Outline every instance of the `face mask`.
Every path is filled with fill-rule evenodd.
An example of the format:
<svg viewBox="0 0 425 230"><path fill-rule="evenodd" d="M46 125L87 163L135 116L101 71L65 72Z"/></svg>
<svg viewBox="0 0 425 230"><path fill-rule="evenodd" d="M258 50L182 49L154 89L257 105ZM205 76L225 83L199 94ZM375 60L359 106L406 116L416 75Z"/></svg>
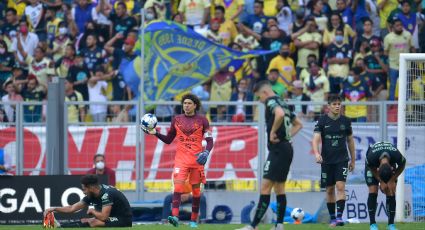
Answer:
<svg viewBox="0 0 425 230"><path fill-rule="evenodd" d="M6 50L4 49L6 48L0 48L0 54L4 54Z"/></svg>
<svg viewBox="0 0 425 230"><path fill-rule="evenodd" d="M149 21L154 19L154 14L150 13L147 13L146 16L146 20L150 20Z"/></svg>
<svg viewBox="0 0 425 230"><path fill-rule="evenodd" d="M59 31L60 35L66 35L68 31L67 29L68 28L63 27L59 28Z"/></svg>
<svg viewBox="0 0 425 230"><path fill-rule="evenodd" d="M285 51L280 53L282 54L281 55L286 58L287 57L289 56L289 52Z"/></svg>
<svg viewBox="0 0 425 230"><path fill-rule="evenodd" d="M347 77L347 81L351 84L354 83L354 77L350 75L350 76Z"/></svg>
<svg viewBox="0 0 425 230"><path fill-rule="evenodd" d="M20 32L24 34L28 33L28 28L26 27L20 27Z"/></svg>
<svg viewBox="0 0 425 230"><path fill-rule="evenodd" d="M103 161L100 161L95 164L96 168L97 169L101 170L104 169L105 165Z"/></svg>
<svg viewBox="0 0 425 230"><path fill-rule="evenodd" d="M335 41L340 44L343 43L344 37L342 35L338 35L336 36L335 37Z"/></svg>

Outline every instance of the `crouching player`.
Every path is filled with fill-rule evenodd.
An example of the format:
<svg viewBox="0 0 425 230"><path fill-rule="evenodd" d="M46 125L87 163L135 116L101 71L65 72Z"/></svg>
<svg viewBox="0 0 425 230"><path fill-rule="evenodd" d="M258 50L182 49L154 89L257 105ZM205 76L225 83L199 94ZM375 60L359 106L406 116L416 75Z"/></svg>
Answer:
<svg viewBox="0 0 425 230"><path fill-rule="evenodd" d="M387 230L396 230L394 223L396 204L395 196L397 177L404 171L406 160L396 147L392 144L387 142L377 142L369 147L366 155L365 172L365 179L369 189L368 202L367 200L370 222L370 230L379 230L375 220L375 215L377 206L378 186L379 185L381 190L386 196L386 203L388 218L388 223Z"/></svg>
<svg viewBox="0 0 425 230"><path fill-rule="evenodd" d="M49 208L44 211L44 227L48 228L59 227L66 228L89 227L132 227L132 214L129 202L122 192L111 186L99 184L97 175L87 175L82 177L81 182L83 191L86 196L80 201L72 205L63 207L55 207ZM79 220L81 221L60 224L59 222L55 220L53 213L55 212L62 213L73 213L89 206L94 206L94 209L88 209L87 214L95 217L91 218L86 218Z"/></svg>

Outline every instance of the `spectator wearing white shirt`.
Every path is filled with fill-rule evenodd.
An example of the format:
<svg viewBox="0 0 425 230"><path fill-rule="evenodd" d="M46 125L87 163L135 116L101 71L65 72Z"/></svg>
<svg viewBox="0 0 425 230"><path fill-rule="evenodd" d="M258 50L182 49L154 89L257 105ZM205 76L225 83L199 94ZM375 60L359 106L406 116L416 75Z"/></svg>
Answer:
<svg viewBox="0 0 425 230"><path fill-rule="evenodd" d="M25 11L25 15L30 23L31 24L32 32L36 33L39 37L47 35L43 24L43 19L44 13L43 4L38 0L30 0L29 2L30 4L26 6ZM43 39L39 39L42 40L46 38L45 36Z"/></svg>
<svg viewBox="0 0 425 230"><path fill-rule="evenodd" d="M28 27L28 23L25 21L21 21L19 25L19 29L18 34L21 36L18 36L23 49L27 54L31 56L34 55L35 48L36 48L39 42L38 36L35 33L29 32ZM21 52L18 51L18 46L17 41L18 37L13 40L12 47L12 51L14 51L17 56L20 65L25 66L26 66L24 57Z"/></svg>
<svg viewBox="0 0 425 230"><path fill-rule="evenodd" d="M90 113L92 117L94 122L105 122L107 113L107 104L96 104L96 102L107 102L106 92L108 84L105 80L105 74L103 68L99 67L96 70L94 75L90 77L87 83L88 88L89 100L93 104L90 104Z"/></svg>
<svg viewBox="0 0 425 230"><path fill-rule="evenodd" d="M290 31L290 24L291 26L293 20L291 8L290 7L287 0L278 0L276 6L278 10L276 17L278 21L279 29L283 30L287 35L291 34Z"/></svg>
<svg viewBox="0 0 425 230"><path fill-rule="evenodd" d="M209 0L182 0L179 5L178 11L184 16L184 21L186 25L193 28L193 27L198 25L202 28L205 26L209 15L210 7L211 5Z"/></svg>

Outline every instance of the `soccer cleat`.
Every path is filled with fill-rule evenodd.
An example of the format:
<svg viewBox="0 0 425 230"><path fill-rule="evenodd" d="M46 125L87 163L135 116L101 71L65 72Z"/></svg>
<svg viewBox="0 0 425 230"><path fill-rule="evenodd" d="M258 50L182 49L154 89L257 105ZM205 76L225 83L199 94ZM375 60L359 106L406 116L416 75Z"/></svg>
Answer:
<svg viewBox="0 0 425 230"><path fill-rule="evenodd" d="M168 222L174 226L174 227L178 227L179 223L179 221L178 217L174 216L169 216L168 218Z"/></svg>
<svg viewBox="0 0 425 230"><path fill-rule="evenodd" d="M192 221L189 222L189 227L192 228L198 228L198 226L196 222Z"/></svg>
<svg viewBox="0 0 425 230"><path fill-rule="evenodd" d="M284 230L284 228L283 224L278 224L274 226L269 230Z"/></svg>
<svg viewBox="0 0 425 230"><path fill-rule="evenodd" d="M386 229L389 230L397 230L397 227L396 229L395 224L389 224Z"/></svg>
<svg viewBox="0 0 425 230"><path fill-rule="evenodd" d="M237 229L234 230L254 230L254 228L250 225L248 225L241 228Z"/></svg>
<svg viewBox="0 0 425 230"><path fill-rule="evenodd" d="M370 225L370 230L379 230L378 225L375 223Z"/></svg>
<svg viewBox="0 0 425 230"><path fill-rule="evenodd" d="M344 226L344 220L343 222L342 218L337 218L336 221L336 226Z"/></svg>
<svg viewBox="0 0 425 230"><path fill-rule="evenodd" d="M329 227L333 227L332 228L337 226L337 224L336 219L332 219L330 222Z"/></svg>

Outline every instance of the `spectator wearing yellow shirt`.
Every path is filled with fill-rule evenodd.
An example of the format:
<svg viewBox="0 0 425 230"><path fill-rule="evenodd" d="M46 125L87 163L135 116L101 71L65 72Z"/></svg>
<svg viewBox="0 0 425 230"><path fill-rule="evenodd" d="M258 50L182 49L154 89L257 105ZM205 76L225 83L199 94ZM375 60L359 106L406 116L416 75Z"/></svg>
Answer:
<svg viewBox="0 0 425 230"><path fill-rule="evenodd" d="M56 36L53 42L53 49L48 51L53 55L53 61L57 61L62 58L65 54L65 51L68 44L71 44L71 40L68 34L68 30L65 23L61 22L58 26L59 26L58 31L59 32Z"/></svg>
<svg viewBox="0 0 425 230"><path fill-rule="evenodd" d="M223 6L225 9L225 16L226 20L232 21L235 22L239 22L239 17L243 10L245 3L245 1L243 0L215 0L215 6Z"/></svg>
<svg viewBox="0 0 425 230"><path fill-rule="evenodd" d="M350 71L350 75L347 77L347 81L344 84L343 95L346 102L358 102L367 101L367 99L370 95L369 88L366 82L362 79L361 79L360 75L362 71L359 67L355 67ZM347 105L345 108L345 116L351 119L352 122L367 122L367 105Z"/></svg>
<svg viewBox="0 0 425 230"><path fill-rule="evenodd" d="M303 68L300 73L298 78L303 82L305 78L310 76L309 68ZM317 58L315 54L309 54L307 58L307 63L311 63L313 62L318 63ZM319 74L322 75L326 76L326 74L325 70L321 67L319 65Z"/></svg>
<svg viewBox="0 0 425 230"><path fill-rule="evenodd" d="M180 2L178 10L180 14L184 16L184 20L185 24L192 28L195 26L199 25L203 28L206 24L208 19L210 6L211 5L209 0L182 0Z"/></svg>
<svg viewBox="0 0 425 230"><path fill-rule="evenodd" d="M351 48L348 44L344 43L344 38L342 29L336 29L335 35L335 40L332 44L327 47L327 51L326 55L327 57L327 61L329 65L328 75L330 84L330 94L335 95L339 94L342 88L343 84L343 80L347 77L349 70L349 62L352 57L352 53Z"/></svg>
<svg viewBox="0 0 425 230"><path fill-rule="evenodd" d="M225 8L222 6L216 6L215 9L215 18L220 21L220 26L219 33L221 37L223 40L222 44L226 46L227 46L235 39L238 34L238 32L235 25L233 21L228 20L224 18L225 12Z"/></svg>
<svg viewBox="0 0 425 230"><path fill-rule="evenodd" d="M55 37L59 35L59 23L63 21L62 20L58 18L56 18L56 13L55 9L51 8L47 8L45 15L45 18L47 22L46 29L47 29L47 33L48 43L51 44L55 38Z"/></svg>
<svg viewBox="0 0 425 230"><path fill-rule="evenodd" d="M210 20L210 24L209 28L205 34L205 37L209 40L214 42L218 44L222 44L223 40L223 39L220 35L219 31L220 27L220 21L217 19L215 18Z"/></svg>
<svg viewBox="0 0 425 230"><path fill-rule="evenodd" d="M399 57L400 53L407 53L411 52L414 53L415 49L413 45L412 38L411 34L403 29L403 25L401 19L395 19L393 22L393 32L389 33L384 39L384 49L386 56L388 54L390 71L389 70L390 83L389 96L389 100L395 100L395 93L396 85L398 80L399 72Z"/></svg>
<svg viewBox="0 0 425 230"><path fill-rule="evenodd" d="M84 101L82 95L78 91L74 90L73 85L75 79L71 78L72 77L67 77L65 80L65 101L77 102L81 102ZM86 114L85 110L85 106L81 104L77 105L68 105L68 122L72 123L76 123L80 121L84 122Z"/></svg>
<svg viewBox="0 0 425 230"><path fill-rule="evenodd" d="M274 58L271 61L268 68L267 72L268 74L271 69L278 69L280 77L278 78L278 82L284 84L287 89L291 89L293 80L296 80L296 73L295 68L294 61L289 57L290 53L289 45L287 43L283 43L281 47L279 54Z"/></svg>
<svg viewBox="0 0 425 230"><path fill-rule="evenodd" d="M276 4L277 6L277 0L263 0L264 6L264 14L269 17L275 17L277 13Z"/></svg>
<svg viewBox="0 0 425 230"><path fill-rule="evenodd" d="M345 44L350 44L352 40L353 41L356 36L356 33L352 30L350 26L344 23L342 18L340 14L335 12L336 13L332 13L329 21L327 26L324 31L323 38L323 45L326 47L333 43L335 39L335 32L338 28L339 29L343 30L343 36L344 40L343 40Z"/></svg>
<svg viewBox="0 0 425 230"><path fill-rule="evenodd" d="M317 31L317 27L314 18L310 18L306 20L307 27L307 31L305 32L294 40L294 44L298 49L298 57L297 68L301 69L302 68L306 68L308 67L307 63L307 59L308 55L313 54L317 57L319 56L319 48L322 43L322 38L321 34Z"/></svg>
<svg viewBox="0 0 425 230"><path fill-rule="evenodd" d="M391 13L391 12L397 8L399 3L398 2L397 0L377 0L379 10L380 22L381 33L381 37L385 37L389 32L389 25L387 24L387 20Z"/></svg>

